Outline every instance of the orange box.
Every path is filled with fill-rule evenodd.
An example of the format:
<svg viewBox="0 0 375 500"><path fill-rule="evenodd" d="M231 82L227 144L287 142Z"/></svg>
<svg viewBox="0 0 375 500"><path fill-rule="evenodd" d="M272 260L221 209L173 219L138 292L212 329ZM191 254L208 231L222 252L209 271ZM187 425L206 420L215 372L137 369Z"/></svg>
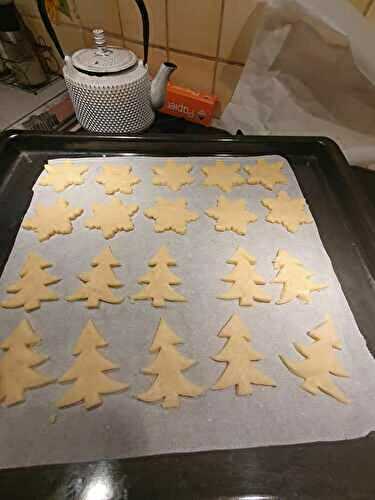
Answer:
<svg viewBox="0 0 375 500"><path fill-rule="evenodd" d="M163 113L183 118L189 121L207 126L211 125L211 122L216 104L218 100L216 96L197 92L178 86L168 83L166 100L164 106L159 110Z"/></svg>

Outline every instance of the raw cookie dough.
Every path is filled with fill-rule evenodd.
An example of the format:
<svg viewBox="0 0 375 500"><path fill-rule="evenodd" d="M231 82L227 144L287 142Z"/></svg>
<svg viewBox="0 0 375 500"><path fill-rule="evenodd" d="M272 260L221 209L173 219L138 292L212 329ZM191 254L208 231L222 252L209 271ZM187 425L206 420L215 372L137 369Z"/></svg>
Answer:
<svg viewBox="0 0 375 500"><path fill-rule="evenodd" d="M54 301L59 299L58 295L54 292L48 289L47 286L58 282L61 280L44 270L53 265L36 254L30 253L26 258L26 260L19 274L21 279L20 279L6 289L7 292L14 294L14 296L0 303L3 308L17 308L23 306L26 311L32 311L39 308L42 301Z"/></svg>
<svg viewBox="0 0 375 500"><path fill-rule="evenodd" d="M271 163L263 159L261 159L256 161L255 165L245 166L245 171L251 175L249 177L247 181L249 185L253 185L260 184L267 189L272 190L276 184L287 184L288 181L287 178L281 171L284 165L283 161L275 162Z"/></svg>
<svg viewBox="0 0 375 500"><path fill-rule="evenodd" d="M112 304L120 304L124 299L113 294L111 288L116 288L124 286L117 278L112 269L121 265L114 257L111 251L110 247L106 247L97 257L93 259L91 264L93 268L90 272L81 273L78 277L84 284L77 292L70 296L66 297L67 301L87 300L86 305L87 308L99 308L100 301Z"/></svg>
<svg viewBox="0 0 375 500"><path fill-rule="evenodd" d="M190 382L190 381L181 373L191 367L196 362L179 353L174 345L183 343L182 339L175 334L163 319L161 319L150 349L150 353L157 353L156 359L146 368L141 371L148 375L155 375L156 377L149 390L137 395L137 399L147 402L153 402L162 401L161 406L166 409L173 408L178 408L180 405L180 396L196 397L204 392L203 388Z"/></svg>
<svg viewBox="0 0 375 500"><path fill-rule="evenodd" d="M35 215L24 220L22 226L25 229L34 231L38 236L39 241L44 241L57 234L69 234L74 230L71 222L77 218L83 213L83 209L79 208L70 208L68 202L62 198L58 198L55 204L51 206L47 206L40 204L36 205L35 210Z"/></svg>
<svg viewBox="0 0 375 500"><path fill-rule="evenodd" d="M107 203L102 204L98 203L92 205L92 211L94 215L85 221L85 227L92 229L100 229L106 239L110 239L117 233L121 231L130 231L134 229L134 225L131 218L138 210L138 205L134 204L124 205L118 198L113 198Z"/></svg>
<svg viewBox="0 0 375 500"><path fill-rule="evenodd" d="M313 273L307 270L298 259L290 255L284 250L279 250L276 257L273 262L274 268L278 273L272 283L280 283L284 285L279 299L275 304L285 304L296 298L300 299L303 303L309 303L311 300L310 294L314 291L320 291L328 286L325 284L320 284L312 282L311 279Z"/></svg>
<svg viewBox="0 0 375 500"><path fill-rule="evenodd" d="M63 192L68 186L75 185L79 185L83 184L84 180L83 174L88 171L88 167L86 166L75 164L69 161L65 161L63 164L55 165L45 165L43 169L47 172L38 180L38 185L45 186L50 186L57 192Z"/></svg>
<svg viewBox="0 0 375 500"><path fill-rule="evenodd" d="M224 196L220 196L217 201L217 207L209 208L205 212L209 217L214 218L217 222L214 227L218 231L222 231L231 230L241 235L245 235L247 231L247 224L257 221L257 217L254 213L250 212L247 208L245 199L237 199L233 200L229 199Z"/></svg>
<svg viewBox="0 0 375 500"><path fill-rule="evenodd" d="M176 266L176 261L170 256L166 247L162 246L153 258L149 261L149 265L152 269L138 280L139 285L144 283L148 284L139 292L131 297L135 300L152 300L152 305L155 307L162 307L165 305L165 301L174 301L181 302L186 300L185 297L175 291L170 285L180 284L181 280L169 270L169 266Z"/></svg>
<svg viewBox="0 0 375 500"><path fill-rule="evenodd" d="M125 391L129 386L128 384L119 382L113 379L104 372L119 368L119 366L113 363L96 350L109 345L100 334L91 320L89 320L83 330L75 346L73 353L77 357L73 365L59 380L59 383L74 382L73 386L65 392L64 396L56 403L58 408L62 408L80 403L84 403L87 410L100 406L102 403L102 395L115 393Z"/></svg>
<svg viewBox="0 0 375 500"><path fill-rule="evenodd" d="M282 191L274 198L266 198L261 201L264 206L270 210L270 212L266 217L266 221L273 223L280 223L290 232L296 232L300 225L314 222L312 218L305 210L305 202L304 198L290 198L286 192Z"/></svg>
<svg viewBox="0 0 375 500"><path fill-rule="evenodd" d="M349 377L349 375L336 357L335 349L341 349L341 342L337 336L333 322L328 314L323 323L307 334L316 341L309 345L294 344L295 348L306 360L294 362L283 356L280 356L281 360L290 371L299 377L304 379L304 383L301 386L304 390L314 395L318 394L319 390L331 396L342 403L350 403L350 401L343 392L333 383L331 375L343 377Z"/></svg>
<svg viewBox="0 0 375 500"><path fill-rule="evenodd" d="M27 320L22 320L7 338L0 343L0 349L4 351L3 355L0 359L0 402L7 407L25 401L25 391L31 389L43 387L55 381L55 380L39 372L34 368L48 360L48 356L42 355L30 349L41 341L40 337L35 333Z"/></svg>
<svg viewBox="0 0 375 500"><path fill-rule="evenodd" d="M241 320L238 315L234 314L229 320L218 334L219 337L225 337L228 339L222 350L215 356L212 359L219 362L226 362L227 365L212 389L217 390L235 386L237 395L250 395L253 391L252 385L276 386L273 380L264 374L254 366L253 362L263 359L263 355L255 351L250 344L250 333Z"/></svg>
<svg viewBox="0 0 375 500"><path fill-rule="evenodd" d="M169 187L173 191L177 191L183 186L194 182L194 177L189 174L193 167L189 164L180 164L172 160L167 160L164 166L157 166L152 168L155 174L152 181L153 184L159 186L165 186Z"/></svg>
<svg viewBox="0 0 375 500"><path fill-rule="evenodd" d="M225 164L225 162L221 160L217 160L215 165L206 166L202 167L202 170L206 176L205 180L203 181L203 185L208 186L215 186L219 187L222 191L226 192L230 192L234 187L246 183L246 180L238 173L241 168L239 163L235 163L230 165Z"/></svg>
<svg viewBox="0 0 375 500"><path fill-rule="evenodd" d="M222 281L233 283L227 292L218 296L218 298L228 300L239 299L239 306L251 306L255 305L255 301L267 303L271 302L271 297L264 293L260 285L264 285L266 282L261 276L256 273L255 268L256 259L245 251L243 248L239 247L235 253L227 262L236 266L232 272L222 279Z"/></svg>
<svg viewBox="0 0 375 500"><path fill-rule="evenodd" d="M179 234L185 234L187 229L187 223L197 220L200 216L195 212L187 210L187 201L183 198L179 198L173 201L161 197L156 199L156 202L154 206L144 211L144 215L155 220L156 221L154 225L155 232L161 232L169 230L172 230Z"/></svg>
<svg viewBox="0 0 375 500"><path fill-rule="evenodd" d="M133 188L132 186L140 182L140 179L132 173L131 167L124 165L119 165L115 166L107 165L102 168L100 173L96 178L96 182L100 184L104 185L106 194L110 195L115 193L119 191L124 194L133 194Z"/></svg>

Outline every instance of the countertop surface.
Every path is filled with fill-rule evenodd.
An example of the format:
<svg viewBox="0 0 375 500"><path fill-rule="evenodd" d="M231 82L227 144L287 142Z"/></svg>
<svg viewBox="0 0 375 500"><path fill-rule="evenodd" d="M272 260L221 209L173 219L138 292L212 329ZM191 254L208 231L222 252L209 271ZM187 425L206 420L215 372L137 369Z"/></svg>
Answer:
<svg viewBox="0 0 375 500"><path fill-rule="evenodd" d="M30 113L36 110L57 96L66 93L66 87L63 79L59 78L49 84L44 88L35 93L27 92L0 82L0 101L1 105L0 120L0 131L9 128L14 124Z"/></svg>
<svg viewBox="0 0 375 500"><path fill-rule="evenodd" d="M278 447L277 456L274 447L230 451L197 453L193 456L184 454L126 460L115 460L92 463L47 466L0 471L0 500L81 500L186 499L233 499L254 500L304 498L317 498L342 499L346 498L365 499L375 498L375 479L369 483L369 478L374 478L372 452L375 433L366 441L359 439L341 443L316 443ZM222 131L209 129L166 116L160 116L150 131L154 133L195 133L224 135ZM375 206L375 172L355 168L356 176L370 200ZM352 458L350 462L343 462L341 453L337 453L337 446L346 446ZM317 464L317 456L321 456L321 462ZM305 473L307 467L309 471L308 479Z"/></svg>

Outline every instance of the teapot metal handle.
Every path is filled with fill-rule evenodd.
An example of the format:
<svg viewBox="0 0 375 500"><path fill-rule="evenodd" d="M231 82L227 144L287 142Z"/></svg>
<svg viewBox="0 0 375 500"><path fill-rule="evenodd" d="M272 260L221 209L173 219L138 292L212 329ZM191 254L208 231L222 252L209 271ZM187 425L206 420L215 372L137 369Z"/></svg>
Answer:
<svg viewBox="0 0 375 500"><path fill-rule="evenodd" d="M45 0L37 0L38 7L40 15L46 29L54 43L57 50L62 58L63 60L65 56L54 29L52 25L48 16L48 13L45 4Z"/></svg>
<svg viewBox="0 0 375 500"><path fill-rule="evenodd" d="M145 5L144 0L135 0L135 1L140 12L142 18L143 34L143 41L144 55L143 62L146 66L148 58L149 38L149 18L146 6ZM47 31L51 37L55 45L57 50L62 58L64 59L65 55L57 37L56 33L49 19L47 10L45 4L45 0L37 0L38 8L42 19Z"/></svg>
<svg viewBox="0 0 375 500"><path fill-rule="evenodd" d="M145 5L144 0L135 0L136 3L138 7L142 18L143 34L143 40L144 56L143 61L144 65L146 65L148 60L149 38L149 18L146 6Z"/></svg>

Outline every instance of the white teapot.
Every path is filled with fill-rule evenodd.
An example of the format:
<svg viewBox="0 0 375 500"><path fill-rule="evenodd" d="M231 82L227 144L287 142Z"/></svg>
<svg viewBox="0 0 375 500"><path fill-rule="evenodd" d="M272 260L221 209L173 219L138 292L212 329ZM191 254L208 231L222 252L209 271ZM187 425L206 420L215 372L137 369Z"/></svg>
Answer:
<svg viewBox="0 0 375 500"><path fill-rule="evenodd" d="M175 64L168 62L161 65L157 74L151 84L147 64L149 37L149 18L143 0L135 0L142 15L144 47L144 59L140 61L133 52L122 48L107 47L103 30L99 29L93 30L95 46L93 49L80 49L70 57L64 55L54 30L49 20L44 4L45 0L37 0L41 16L49 33L55 44L58 51L65 60L63 71L64 78L79 122L87 131L109 133L134 133L144 131L153 123L155 116L155 110L162 106L165 99L168 80L171 74L176 68Z"/></svg>

